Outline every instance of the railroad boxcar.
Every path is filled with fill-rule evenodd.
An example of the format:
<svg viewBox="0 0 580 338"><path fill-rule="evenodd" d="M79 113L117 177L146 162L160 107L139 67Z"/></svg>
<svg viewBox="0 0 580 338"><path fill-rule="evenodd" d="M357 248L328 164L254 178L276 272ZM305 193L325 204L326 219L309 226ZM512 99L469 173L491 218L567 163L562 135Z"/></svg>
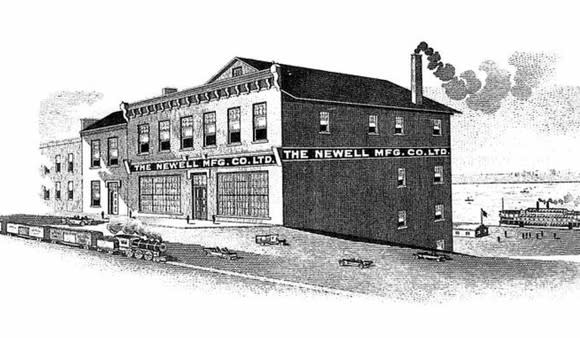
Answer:
<svg viewBox="0 0 580 338"><path fill-rule="evenodd" d="M98 231L82 230L78 230L58 228L50 228L49 230L50 238L50 242L56 243L75 246L81 247L87 249L97 249L97 240L102 239L103 237L103 233Z"/></svg>
<svg viewBox="0 0 580 338"><path fill-rule="evenodd" d="M97 251L101 252L105 252L110 254L114 254L119 252L119 240L114 237L106 236L101 239L97 239L96 245L97 249Z"/></svg>

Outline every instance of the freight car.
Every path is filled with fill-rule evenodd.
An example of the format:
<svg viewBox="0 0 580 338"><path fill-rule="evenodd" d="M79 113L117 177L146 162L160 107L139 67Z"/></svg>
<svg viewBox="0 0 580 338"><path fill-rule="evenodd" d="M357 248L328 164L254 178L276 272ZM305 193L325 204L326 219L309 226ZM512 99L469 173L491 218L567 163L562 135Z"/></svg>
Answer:
<svg viewBox="0 0 580 338"><path fill-rule="evenodd" d="M46 227L38 226L23 225L5 222L4 222L3 233L10 236L16 236L30 239L34 239L40 241L46 240L48 235L47 229Z"/></svg>

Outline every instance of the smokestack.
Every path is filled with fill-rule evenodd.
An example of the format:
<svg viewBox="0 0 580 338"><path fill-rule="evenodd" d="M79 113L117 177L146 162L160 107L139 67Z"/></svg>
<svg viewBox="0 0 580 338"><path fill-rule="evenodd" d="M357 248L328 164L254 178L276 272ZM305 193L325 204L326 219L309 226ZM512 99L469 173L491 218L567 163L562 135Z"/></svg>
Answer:
<svg viewBox="0 0 580 338"><path fill-rule="evenodd" d="M536 209L539 209L540 208L540 204L539 199L536 203Z"/></svg>
<svg viewBox="0 0 580 338"><path fill-rule="evenodd" d="M422 76L422 55L414 52L411 56L411 99L413 104L420 105L422 104L423 95Z"/></svg>
<svg viewBox="0 0 580 338"><path fill-rule="evenodd" d="M549 209L550 205L550 201L548 201L550 200L546 201L546 208Z"/></svg>

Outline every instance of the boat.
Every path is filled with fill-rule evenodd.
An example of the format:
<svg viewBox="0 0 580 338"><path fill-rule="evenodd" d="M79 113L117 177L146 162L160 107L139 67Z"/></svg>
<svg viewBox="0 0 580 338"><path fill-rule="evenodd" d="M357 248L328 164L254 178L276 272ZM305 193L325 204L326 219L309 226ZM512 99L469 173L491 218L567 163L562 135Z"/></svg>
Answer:
<svg viewBox="0 0 580 338"><path fill-rule="evenodd" d="M505 210L502 206L502 210L499 213L499 222L500 226L538 227L547 228L561 228L576 229L580 228L580 211L572 210L564 208L550 208L550 203L546 202L544 209L540 207L540 201L537 201L535 208L519 209Z"/></svg>

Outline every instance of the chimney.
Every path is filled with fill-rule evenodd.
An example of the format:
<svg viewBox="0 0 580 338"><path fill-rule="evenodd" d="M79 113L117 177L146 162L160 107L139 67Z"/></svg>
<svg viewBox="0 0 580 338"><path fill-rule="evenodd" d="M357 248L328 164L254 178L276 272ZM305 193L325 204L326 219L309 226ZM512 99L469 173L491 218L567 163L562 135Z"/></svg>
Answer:
<svg viewBox="0 0 580 338"><path fill-rule="evenodd" d="M418 105L422 105L423 94L422 77L422 55L414 52L411 56L411 97L412 103Z"/></svg>
<svg viewBox="0 0 580 338"><path fill-rule="evenodd" d="M81 130L84 130L85 128L98 121L100 119L94 118L82 118L80 119L81 123Z"/></svg>
<svg viewBox="0 0 580 338"><path fill-rule="evenodd" d="M540 203L538 200L536 203L536 209L540 209Z"/></svg>
<svg viewBox="0 0 580 338"><path fill-rule="evenodd" d="M548 201L546 201L546 207L548 210L550 206L550 202Z"/></svg>
<svg viewBox="0 0 580 338"><path fill-rule="evenodd" d="M177 88L165 87L166 88L162 88L162 95L167 95L177 92L178 90Z"/></svg>

